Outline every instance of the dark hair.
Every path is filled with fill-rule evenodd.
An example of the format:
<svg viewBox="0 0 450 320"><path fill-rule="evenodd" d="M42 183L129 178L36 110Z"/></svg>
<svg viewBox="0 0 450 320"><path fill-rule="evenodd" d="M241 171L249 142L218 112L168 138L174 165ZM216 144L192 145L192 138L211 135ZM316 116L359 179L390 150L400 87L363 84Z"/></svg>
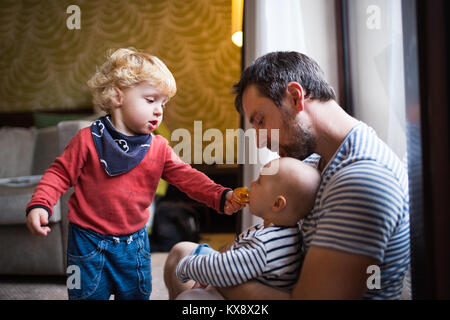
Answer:
<svg viewBox="0 0 450 320"><path fill-rule="evenodd" d="M336 98L334 90L323 78L323 71L315 61L302 53L296 52L287 52L282 51L269 53L256 59L250 66L245 69L241 76L240 81L233 86L233 93L237 94L235 101L235 107L241 113L243 113L242 98L243 93L248 86L254 84L262 95L267 97L274 101L277 106L281 107L282 100L288 83L294 81L299 83L305 91L305 97L322 101L327 101Z"/></svg>

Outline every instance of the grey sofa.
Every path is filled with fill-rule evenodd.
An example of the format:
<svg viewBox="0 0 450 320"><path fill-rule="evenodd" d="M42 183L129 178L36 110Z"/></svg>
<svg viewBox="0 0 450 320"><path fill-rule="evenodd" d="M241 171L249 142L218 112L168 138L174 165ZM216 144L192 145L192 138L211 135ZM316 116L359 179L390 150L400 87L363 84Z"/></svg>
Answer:
<svg viewBox="0 0 450 320"><path fill-rule="evenodd" d="M49 222L51 230L47 237L32 235L26 227L25 206L29 201L36 185L45 170L62 151L70 139L82 128L88 126L90 121L61 121L58 126L42 129L8 128L0 128L0 274L41 275L66 275L66 260L65 255L67 236L67 201L71 190L63 196L54 208L54 213Z"/></svg>

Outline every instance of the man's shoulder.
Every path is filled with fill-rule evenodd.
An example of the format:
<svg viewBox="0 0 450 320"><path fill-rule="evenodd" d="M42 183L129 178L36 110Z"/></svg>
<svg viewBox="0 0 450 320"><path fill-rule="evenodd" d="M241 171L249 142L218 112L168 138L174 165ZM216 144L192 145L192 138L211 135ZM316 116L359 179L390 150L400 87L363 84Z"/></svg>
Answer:
<svg viewBox="0 0 450 320"><path fill-rule="evenodd" d="M337 189L342 195L343 193L356 195L361 193L374 192L380 195L384 193L401 196L403 199L407 194L408 190L402 178L404 167L397 170L378 162L375 160L359 160L344 166L328 177L325 182L323 188L325 193L332 190L334 193Z"/></svg>
<svg viewBox="0 0 450 320"><path fill-rule="evenodd" d="M404 188L407 175L405 165L391 149L377 136L375 131L364 123L360 122L344 141L323 176L330 180L362 177L377 177L395 180L400 185Z"/></svg>
<svg viewBox="0 0 450 320"><path fill-rule="evenodd" d="M360 175L370 176L380 174L391 176L396 176L395 171L392 167L385 164L381 162L376 159L366 158L368 159L357 159L353 161L350 161L335 170L333 177L361 177ZM404 170L404 168L398 168L398 172Z"/></svg>

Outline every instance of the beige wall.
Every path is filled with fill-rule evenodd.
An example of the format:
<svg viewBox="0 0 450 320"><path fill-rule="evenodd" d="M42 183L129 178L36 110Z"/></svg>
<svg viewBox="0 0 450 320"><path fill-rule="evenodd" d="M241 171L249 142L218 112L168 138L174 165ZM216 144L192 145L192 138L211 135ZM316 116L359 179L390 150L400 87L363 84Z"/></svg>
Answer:
<svg viewBox="0 0 450 320"><path fill-rule="evenodd" d="M60 0L30 1L2 0L0 7L0 113L41 110L63 110L84 108L92 103L86 82L95 70L95 66L104 62L106 49L132 46L160 57L174 74L178 87L178 94L169 104L165 114L165 122L170 129L185 128L193 132L193 120L203 120L203 129L216 128L224 132L226 128L233 129L239 127L239 117L233 106L232 84L240 78L240 49L231 43L231 2L227 0L100 0L68 1ZM70 4L78 5L81 10L81 30L68 30L66 20L71 15L65 12Z"/></svg>

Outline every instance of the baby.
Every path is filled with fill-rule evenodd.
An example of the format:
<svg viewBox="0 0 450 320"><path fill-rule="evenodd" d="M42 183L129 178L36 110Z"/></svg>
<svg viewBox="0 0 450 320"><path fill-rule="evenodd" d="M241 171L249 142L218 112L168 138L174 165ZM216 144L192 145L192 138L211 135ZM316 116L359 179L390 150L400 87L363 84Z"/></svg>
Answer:
<svg viewBox="0 0 450 320"><path fill-rule="evenodd" d="M111 54L88 83L93 95L93 103L108 114L96 120L91 127L80 130L45 173L37 187L27 208L27 225L32 233L46 236L50 229L47 225L53 207L61 195L74 185L74 192L68 203L68 219L70 223L68 233L67 265L79 267L81 284L68 289L69 299L108 299L113 293L116 299L148 299L151 292L150 248L145 226L149 217L149 208L161 178L172 184L195 200L202 202L220 212L231 214L242 207L231 201L232 191L216 184L205 175L182 162L170 147L167 140L152 133L162 122L164 106L176 94L176 84L172 74L161 60L148 54L129 49L120 49Z"/></svg>
<svg viewBox="0 0 450 320"><path fill-rule="evenodd" d="M313 208L316 194L321 180L320 173L314 168L298 160L291 158L281 158L272 161L264 167L258 179L251 183L249 195L249 205L250 213L263 219L264 223L253 226L239 235L229 250L222 253L216 251L205 244L200 244L191 255L185 257L178 263L176 271L177 278L182 282L193 280L203 285L208 284L218 287L234 286L253 279L285 291L291 291L297 281L303 259L302 240L298 222L308 214Z"/></svg>

